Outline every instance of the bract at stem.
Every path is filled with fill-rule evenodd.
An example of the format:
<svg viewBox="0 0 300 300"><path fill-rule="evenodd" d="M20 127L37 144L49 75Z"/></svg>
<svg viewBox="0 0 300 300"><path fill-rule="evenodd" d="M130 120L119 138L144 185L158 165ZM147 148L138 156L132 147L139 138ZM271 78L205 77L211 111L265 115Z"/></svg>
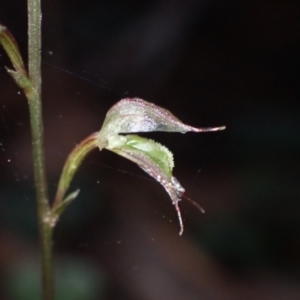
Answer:
<svg viewBox="0 0 300 300"><path fill-rule="evenodd" d="M28 76L22 57L17 43L13 36L8 29L4 26L0 24L0 43L3 47L9 57L14 68L16 72L21 74L26 77L28 77Z"/></svg>

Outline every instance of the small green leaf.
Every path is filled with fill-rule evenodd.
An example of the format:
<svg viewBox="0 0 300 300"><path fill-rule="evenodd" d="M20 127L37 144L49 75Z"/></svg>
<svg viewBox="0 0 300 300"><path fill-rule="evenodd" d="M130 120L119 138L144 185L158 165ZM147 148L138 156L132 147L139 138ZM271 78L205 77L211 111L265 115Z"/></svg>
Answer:
<svg viewBox="0 0 300 300"><path fill-rule="evenodd" d="M80 191L80 189L77 189L77 190L71 193L58 205L53 209L52 214L53 216L57 216L59 217L65 210L75 199L78 195Z"/></svg>

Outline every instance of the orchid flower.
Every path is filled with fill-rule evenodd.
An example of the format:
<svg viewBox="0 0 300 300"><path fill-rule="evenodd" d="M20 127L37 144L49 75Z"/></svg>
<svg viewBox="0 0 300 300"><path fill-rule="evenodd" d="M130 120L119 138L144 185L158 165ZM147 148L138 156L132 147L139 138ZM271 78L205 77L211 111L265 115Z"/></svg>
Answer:
<svg viewBox="0 0 300 300"><path fill-rule="evenodd" d="M176 208L180 224L180 236L183 232L183 222L178 204L185 191L177 179L172 174L174 166L173 154L165 147L154 141L134 135L119 135L131 133L160 131L185 133L189 131L198 132L216 131L225 129L225 127L201 128L197 128L184 124L169 111L158 106L138 98L128 98L120 101L111 108L108 112L98 136L100 151L105 144L105 149L112 151L134 162L147 173L162 185L171 198L173 204Z"/></svg>
<svg viewBox="0 0 300 300"><path fill-rule="evenodd" d="M169 111L161 107L138 98L126 98L121 100L117 103L108 111L102 127L99 132L93 134L73 150L68 159L65 165L59 185L56 199L54 205L56 212L62 211L66 205L74 199L77 195L78 191L73 192L68 197L64 198L65 193L78 167L87 153L97 146L101 150L106 149L132 161L162 185L171 198L172 203L176 209L180 225L180 236L183 232L183 223L180 210L178 204L184 194L185 190L176 178L172 174L174 166L173 154L164 146L152 140L141 137L133 133L160 131L185 133L189 131L194 132L202 132L217 131L225 129L225 126L204 128L197 128L184 124ZM189 199L203 212L205 211L197 204L193 200Z"/></svg>

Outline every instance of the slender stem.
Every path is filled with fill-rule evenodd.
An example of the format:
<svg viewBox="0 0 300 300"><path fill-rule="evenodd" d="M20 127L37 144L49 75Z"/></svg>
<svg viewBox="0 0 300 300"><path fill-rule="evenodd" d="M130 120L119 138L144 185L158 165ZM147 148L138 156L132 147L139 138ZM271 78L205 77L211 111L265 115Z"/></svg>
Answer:
<svg viewBox="0 0 300 300"><path fill-rule="evenodd" d="M50 210L47 189L43 144L43 126L41 116L41 110L40 99L35 90L31 90L31 92L25 91L29 104L30 118L32 138L34 173L36 192L37 208L39 227L41 254L42 280L43 298L45 300L54 300L53 268L52 239L53 226L49 217L51 213Z"/></svg>
<svg viewBox="0 0 300 300"><path fill-rule="evenodd" d="M54 283L53 256L53 249L52 245L53 231L53 227L48 223L44 223L44 226L42 226L42 230L39 230L43 232L40 234L41 238L42 260L42 289L43 299L46 300L54 300Z"/></svg>
<svg viewBox="0 0 300 300"><path fill-rule="evenodd" d="M40 0L28 0L28 58L28 62L29 76L32 83L39 96L41 93L41 17L42 19L41 10L41 5Z"/></svg>
<svg viewBox="0 0 300 300"><path fill-rule="evenodd" d="M29 78L34 89L25 90L29 105L31 127L34 168L34 175L36 190L37 205L39 225L39 230L41 245L42 276L43 300L54 300L53 271L52 242L53 227L49 221L50 210L47 187L43 141L43 126L41 100L41 5L40 0L28 0L28 58Z"/></svg>

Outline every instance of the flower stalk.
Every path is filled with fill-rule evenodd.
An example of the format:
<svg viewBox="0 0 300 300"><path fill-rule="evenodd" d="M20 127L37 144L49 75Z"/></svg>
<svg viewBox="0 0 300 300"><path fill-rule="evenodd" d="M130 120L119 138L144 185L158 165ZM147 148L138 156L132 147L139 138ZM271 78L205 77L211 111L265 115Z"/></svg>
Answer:
<svg viewBox="0 0 300 300"><path fill-rule="evenodd" d="M85 158L92 150L98 147L98 132L92 134L86 138L72 150L67 159L64 165L58 185L57 191L54 200L52 207L52 213L53 221L55 222L69 204L78 196L79 190L77 190L66 196L68 190L71 182L78 169Z"/></svg>

